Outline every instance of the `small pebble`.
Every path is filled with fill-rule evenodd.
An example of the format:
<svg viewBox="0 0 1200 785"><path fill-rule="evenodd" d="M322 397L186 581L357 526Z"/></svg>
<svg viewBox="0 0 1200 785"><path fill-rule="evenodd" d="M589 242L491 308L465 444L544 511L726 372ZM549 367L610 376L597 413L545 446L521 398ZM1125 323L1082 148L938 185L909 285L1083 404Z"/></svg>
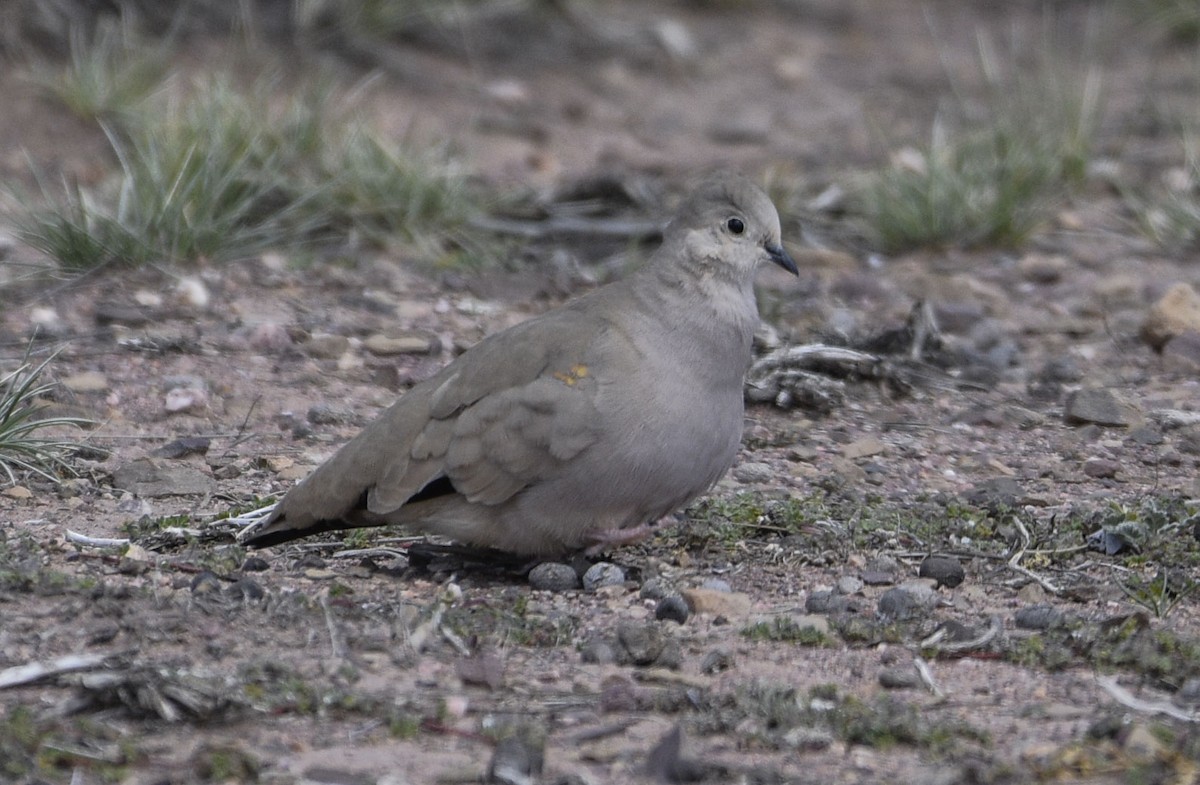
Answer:
<svg viewBox="0 0 1200 785"><path fill-rule="evenodd" d="M1014 614L1014 623L1018 628L1034 630L1045 630L1061 626L1065 620L1065 616L1063 612L1054 606L1046 604L1040 604L1021 608Z"/></svg>
<svg viewBox="0 0 1200 785"><path fill-rule="evenodd" d="M807 613L836 614L848 611L850 607L850 601L846 596L836 595L829 590L811 592L805 600L805 609Z"/></svg>
<svg viewBox="0 0 1200 785"><path fill-rule="evenodd" d="M864 588L864 582L861 578L854 576L842 576L837 582L834 590L836 594L843 595L849 595L856 594Z"/></svg>
<svg viewBox="0 0 1200 785"><path fill-rule="evenodd" d="M617 628L617 641L619 646L628 656L628 660L634 664L642 666L653 664L663 653L666 641L660 626L656 624L647 624L632 622L620 622Z"/></svg>
<svg viewBox="0 0 1200 785"><path fill-rule="evenodd" d="M658 603L655 610L655 619L660 620L674 621L680 624L685 624L690 614L690 610L686 601L680 595L673 595L662 599Z"/></svg>
<svg viewBox="0 0 1200 785"><path fill-rule="evenodd" d="M325 403L314 404L307 412L307 418L308 422L318 425L327 424L335 425L349 422L352 418L352 415L346 411L335 409L332 405Z"/></svg>
<svg viewBox="0 0 1200 785"><path fill-rule="evenodd" d="M701 588L714 591L729 593L733 592L731 585L726 581L716 578L708 578L701 584Z"/></svg>
<svg viewBox="0 0 1200 785"><path fill-rule="evenodd" d="M938 599L933 589L920 584L908 584L890 589L881 596L878 602L878 611L881 616L894 621L912 620L924 617L936 606Z"/></svg>
<svg viewBox="0 0 1200 785"><path fill-rule="evenodd" d="M645 579L638 594L641 599L656 600L661 600L671 596L675 593L672 588L659 578L655 577Z"/></svg>
<svg viewBox="0 0 1200 785"><path fill-rule="evenodd" d="M244 561L240 569L245 572L259 572L268 570L270 565L266 560L258 556L249 556Z"/></svg>
<svg viewBox="0 0 1200 785"><path fill-rule="evenodd" d="M606 586L613 586L623 584L626 579L624 571L618 566L610 562L598 562L587 569L582 578L583 588L587 591L593 591Z"/></svg>
<svg viewBox="0 0 1200 785"><path fill-rule="evenodd" d="M702 673L711 675L720 672L726 671L730 669L734 666L735 660L733 655L729 650L722 648L718 648L707 653L702 660L700 664L700 669Z"/></svg>
<svg viewBox="0 0 1200 785"><path fill-rule="evenodd" d="M190 589L193 594L207 594L220 590L220 579L211 571L206 570L197 574L190 583Z"/></svg>
<svg viewBox="0 0 1200 785"><path fill-rule="evenodd" d="M528 574L528 582L533 589L556 592L572 590L579 587L579 577L574 568L566 564L554 562L544 562L534 567Z"/></svg>
<svg viewBox="0 0 1200 785"><path fill-rule="evenodd" d="M776 477L776 471L770 464L759 462L748 462L736 466L733 471L734 478L743 483L765 483L770 482Z"/></svg>
<svg viewBox="0 0 1200 785"><path fill-rule="evenodd" d="M593 639L584 643L580 651L581 661L585 663L600 664L613 664L617 662L617 656L615 648L608 640Z"/></svg>
<svg viewBox="0 0 1200 785"><path fill-rule="evenodd" d="M919 677L912 667L902 666L882 670L878 676L880 685L886 689L911 689L917 687L919 683Z"/></svg>
<svg viewBox="0 0 1200 785"><path fill-rule="evenodd" d="M925 558L920 565L918 575L923 578L930 578L936 581L938 587L954 588L960 585L965 577L965 571L958 559L948 556L932 555Z"/></svg>
<svg viewBox="0 0 1200 785"><path fill-rule="evenodd" d="M1193 708L1200 707L1200 677L1193 677L1186 680L1180 688L1172 698L1172 700L1176 705Z"/></svg>
<svg viewBox="0 0 1200 785"><path fill-rule="evenodd" d="M265 595L263 588L256 582L248 578L241 578L233 583L227 590L227 594L232 598L247 601L258 601L263 599Z"/></svg>

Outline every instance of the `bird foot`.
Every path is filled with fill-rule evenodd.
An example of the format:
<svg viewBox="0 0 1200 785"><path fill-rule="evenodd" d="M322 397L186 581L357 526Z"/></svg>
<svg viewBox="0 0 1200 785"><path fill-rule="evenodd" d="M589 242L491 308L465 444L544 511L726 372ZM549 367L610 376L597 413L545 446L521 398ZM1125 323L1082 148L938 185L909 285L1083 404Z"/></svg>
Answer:
<svg viewBox="0 0 1200 785"><path fill-rule="evenodd" d="M642 541L666 526L678 524L679 520L676 516L669 515L652 522L620 529L609 529L592 532L589 537L592 543L584 550L584 554L589 557L596 556L612 548L626 545Z"/></svg>

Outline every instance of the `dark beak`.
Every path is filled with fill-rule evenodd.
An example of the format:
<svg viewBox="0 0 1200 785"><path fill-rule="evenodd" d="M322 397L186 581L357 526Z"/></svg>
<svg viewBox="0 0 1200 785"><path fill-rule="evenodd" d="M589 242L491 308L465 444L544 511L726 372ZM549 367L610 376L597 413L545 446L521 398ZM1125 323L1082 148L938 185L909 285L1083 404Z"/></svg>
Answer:
<svg viewBox="0 0 1200 785"><path fill-rule="evenodd" d="M782 246L768 242L764 247L771 261L794 275L798 275L798 269L794 260Z"/></svg>

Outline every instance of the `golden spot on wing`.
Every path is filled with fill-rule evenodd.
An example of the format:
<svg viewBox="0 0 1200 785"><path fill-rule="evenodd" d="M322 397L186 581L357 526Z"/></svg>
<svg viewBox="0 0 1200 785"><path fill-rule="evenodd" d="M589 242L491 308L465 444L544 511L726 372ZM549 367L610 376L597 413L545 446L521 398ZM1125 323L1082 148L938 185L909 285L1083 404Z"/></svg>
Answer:
<svg viewBox="0 0 1200 785"><path fill-rule="evenodd" d="M554 378L562 382L568 386L573 386L580 380L589 376L589 370L587 366L583 364L575 364L566 372L556 371L552 374Z"/></svg>

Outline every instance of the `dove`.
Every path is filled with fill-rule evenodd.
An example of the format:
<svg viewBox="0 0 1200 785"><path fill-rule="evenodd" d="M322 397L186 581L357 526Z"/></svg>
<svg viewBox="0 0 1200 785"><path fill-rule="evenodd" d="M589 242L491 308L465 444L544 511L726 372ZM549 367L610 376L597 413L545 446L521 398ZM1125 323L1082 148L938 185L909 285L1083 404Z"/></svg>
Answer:
<svg viewBox="0 0 1200 785"><path fill-rule="evenodd" d="M261 548L324 531L393 524L519 555L554 556L628 541L710 489L733 463L740 445L744 419L743 378L752 359L752 336L760 322L753 285L756 270L766 261L798 275L796 263L782 246L779 216L768 195L744 176L728 174L701 181L663 230L662 243L640 269L557 308L483 339L428 379L415 386L293 488L262 518L241 531L242 543Z"/></svg>

